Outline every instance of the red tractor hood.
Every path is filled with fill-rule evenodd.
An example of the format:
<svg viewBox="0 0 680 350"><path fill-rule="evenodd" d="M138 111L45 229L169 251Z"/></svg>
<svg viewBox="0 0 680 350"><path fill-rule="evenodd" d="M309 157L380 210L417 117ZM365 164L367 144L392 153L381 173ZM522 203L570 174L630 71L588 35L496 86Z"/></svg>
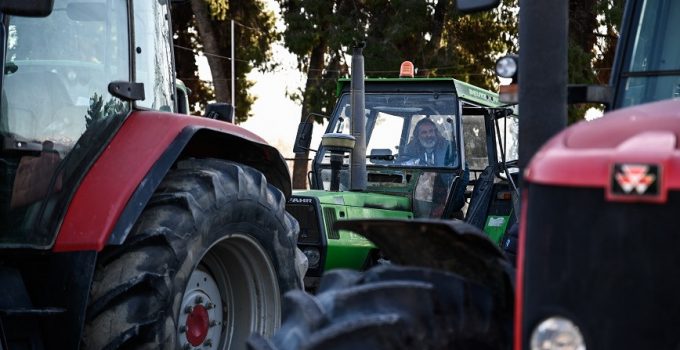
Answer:
<svg viewBox="0 0 680 350"><path fill-rule="evenodd" d="M680 100L668 100L623 109L605 114L602 118L588 122L582 122L556 135L534 156L524 174L524 178L531 183L562 186L598 187L607 189L607 198L611 200L662 202L666 200L668 189L680 189L680 153L678 149L678 141L680 137ZM644 193L641 189L654 185L657 192ZM629 189L632 195L620 193L621 187Z"/></svg>

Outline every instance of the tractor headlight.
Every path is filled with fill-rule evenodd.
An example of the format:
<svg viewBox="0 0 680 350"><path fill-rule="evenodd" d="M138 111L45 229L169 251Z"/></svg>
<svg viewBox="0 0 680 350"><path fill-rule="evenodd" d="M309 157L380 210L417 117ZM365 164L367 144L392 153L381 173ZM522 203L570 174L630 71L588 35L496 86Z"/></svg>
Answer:
<svg viewBox="0 0 680 350"><path fill-rule="evenodd" d="M498 76L504 78L512 78L516 76L518 69L518 64L517 57L512 55L507 55L509 56L504 56L500 58L496 61L495 71Z"/></svg>
<svg viewBox="0 0 680 350"><path fill-rule="evenodd" d="M530 348L533 350L553 350L557 349L564 350L586 350L584 339L578 327L571 320L561 317L551 317L544 320L533 330L530 341Z"/></svg>
<svg viewBox="0 0 680 350"><path fill-rule="evenodd" d="M310 270L311 269L318 268L321 258L321 256L318 248L312 247L306 247L302 249L302 250L308 260Z"/></svg>

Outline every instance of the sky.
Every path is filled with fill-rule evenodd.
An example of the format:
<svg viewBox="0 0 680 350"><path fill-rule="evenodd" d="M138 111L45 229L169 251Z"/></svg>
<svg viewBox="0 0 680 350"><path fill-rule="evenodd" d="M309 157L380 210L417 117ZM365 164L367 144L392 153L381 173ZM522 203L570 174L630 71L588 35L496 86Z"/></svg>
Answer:
<svg viewBox="0 0 680 350"><path fill-rule="evenodd" d="M287 91L292 92L305 85L305 76L296 68L296 58L280 42L272 46L272 59L281 65L274 71L265 73L254 70L246 77L255 83L249 92L256 97L256 101L251 107L252 116L239 126L254 132L263 138L271 145L277 148L287 158L293 158L292 146L294 142L298 125L300 120L301 106L286 96ZM197 56L200 78L204 80L212 80L205 56ZM317 126L314 131L318 133L323 127Z"/></svg>
<svg viewBox="0 0 680 350"><path fill-rule="evenodd" d="M305 77L296 67L296 59L282 44L278 43L273 46L273 59L281 65L276 71L265 73L254 71L247 77L256 83L249 92L257 98L252 108L252 116L239 126L254 132L262 137L270 144L278 149L287 158L293 158L292 148L295 138L298 125L300 120L301 106L286 96L287 91L293 92L304 85Z"/></svg>
<svg viewBox="0 0 680 350"><path fill-rule="evenodd" d="M292 151L300 118L301 106L286 96L286 92L294 92L304 86L306 76L298 70L296 57L285 48L281 41L272 46L272 61L280 65L275 71L264 73L254 70L247 77L255 83L249 92L257 98L251 109L252 116L245 122L239 125L244 128L254 132L263 138L271 145L277 148L285 158L293 158L294 155ZM264 0L266 5L277 17L277 30L282 31L285 25L280 17L278 4L273 0ZM211 80L209 70L204 57L197 57L206 63L199 63L201 79ZM313 146L319 140L324 128L318 124L314 128Z"/></svg>

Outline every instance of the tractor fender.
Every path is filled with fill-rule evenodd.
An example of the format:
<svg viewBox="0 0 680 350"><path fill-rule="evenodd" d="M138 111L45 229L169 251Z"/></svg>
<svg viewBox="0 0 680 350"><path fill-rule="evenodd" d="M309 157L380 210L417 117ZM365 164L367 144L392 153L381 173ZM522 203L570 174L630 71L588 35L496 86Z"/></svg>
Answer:
<svg viewBox="0 0 680 350"><path fill-rule="evenodd" d="M335 229L352 231L362 235L375 244L389 261L402 265L439 269L454 273L491 289L496 296L504 304L510 305L514 296L515 270L501 249L496 245L480 229L461 221L451 221L424 219L409 220L395 219L364 219L362 220L339 220L334 225Z"/></svg>
<svg viewBox="0 0 680 350"><path fill-rule="evenodd" d="M84 177L72 198L64 218L60 226L53 250L57 252L89 250L100 251L108 244L122 244L140 214L156 189L167 173L178 160L194 157L199 158L214 158L234 161L254 168L263 173L269 182L283 192L287 199L291 194L291 183L289 170L281 154L257 135L233 124L206 118L149 111L136 111L131 114Z"/></svg>

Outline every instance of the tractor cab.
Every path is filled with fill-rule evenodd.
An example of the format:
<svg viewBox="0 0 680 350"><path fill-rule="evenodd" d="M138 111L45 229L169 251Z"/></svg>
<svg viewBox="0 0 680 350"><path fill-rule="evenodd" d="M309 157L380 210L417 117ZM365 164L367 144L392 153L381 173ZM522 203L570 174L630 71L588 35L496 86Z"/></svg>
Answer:
<svg viewBox="0 0 680 350"><path fill-rule="evenodd" d="M460 140L460 119L456 117L458 107L453 93L406 91L390 86L375 86L381 90L374 90L368 82L365 98L366 121L367 191L409 196L413 203L413 209L415 217L426 217L441 216L452 189L456 186L463 188L467 182ZM343 91L334 110L327 133L348 133L351 119L349 91ZM313 161L312 188L330 190L330 151L322 146ZM340 191L349 189L349 170L347 166L340 173ZM453 203L457 210L462 206L462 195L460 203ZM345 162L349 165L349 156Z"/></svg>
<svg viewBox="0 0 680 350"><path fill-rule="evenodd" d="M168 5L158 1L144 1L104 0L87 2L68 0L55 0L50 14L45 17L3 16L8 31L2 46L5 50L0 109L0 246L49 247L53 242L57 227L69 200L83 175L121 125L133 108L175 112L171 39L160 33L169 33ZM134 25L134 36L130 36L129 28ZM133 81L155 82L142 85Z"/></svg>
<svg viewBox="0 0 680 350"><path fill-rule="evenodd" d="M498 165L517 158L517 117L511 109L503 109L496 94L456 80L447 78L419 78L375 79L367 78L365 90L367 192L390 194L409 198L415 218L464 218L465 193L470 198L472 186L485 169L491 165L494 169L494 175L499 175L504 168ZM339 98L331 116L326 133L350 133L351 114L350 101L350 81L343 79L338 82ZM313 161L310 183L313 189L331 190L331 151L321 145ZM340 191L348 190L350 181L349 156L346 156L340 175Z"/></svg>

